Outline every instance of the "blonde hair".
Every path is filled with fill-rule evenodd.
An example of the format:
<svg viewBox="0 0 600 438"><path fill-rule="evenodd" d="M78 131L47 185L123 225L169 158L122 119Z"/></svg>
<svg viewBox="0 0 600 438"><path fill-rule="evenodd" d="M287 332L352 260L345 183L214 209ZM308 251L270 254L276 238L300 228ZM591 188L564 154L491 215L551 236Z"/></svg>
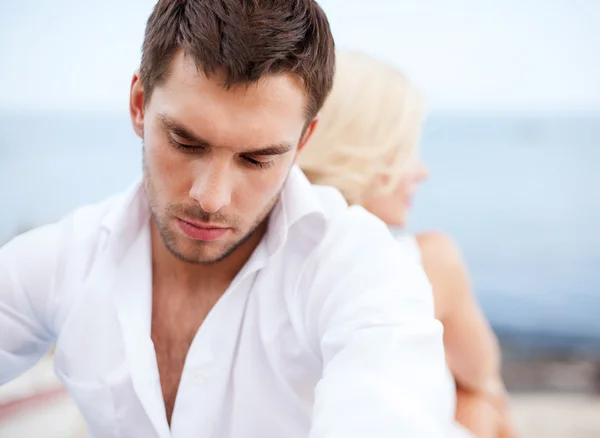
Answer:
<svg viewBox="0 0 600 438"><path fill-rule="evenodd" d="M378 176L385 175L390 179L384 190L392 190L402 175L404 169L416 152L425 110L425 99L411 84L403 74L386 64L360 52L339 51L336 55L336 71L333 88L320 113L320 121L312 137L299 155L298 163L312 183L333 186L339 189L350 204L361 204L365 193Z"/></svg>

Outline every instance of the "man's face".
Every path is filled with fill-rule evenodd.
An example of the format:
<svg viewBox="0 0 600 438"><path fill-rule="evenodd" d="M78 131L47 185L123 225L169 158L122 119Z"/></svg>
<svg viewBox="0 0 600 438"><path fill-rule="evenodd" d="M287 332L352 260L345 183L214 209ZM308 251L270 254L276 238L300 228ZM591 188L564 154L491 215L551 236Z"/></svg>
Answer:
<svg viewBox="0 0 600 438"><path fill-rule="evenodd" d="M266 219L277 201L300 146L304 144L315 125L314 120L304 134L306 97L301 81L293 75L283 74L262 78L255 84L224 88L220 77L207 77L197 70L193 62L180 53L173 60L167 81L155 88L147 105L143 109L143 90L138 76L134 77L131 95L131 111L135 130L144 139L144 186L155 223L167 248L179 259L190 263L211 264L224 259L249 238Z"/></svg>

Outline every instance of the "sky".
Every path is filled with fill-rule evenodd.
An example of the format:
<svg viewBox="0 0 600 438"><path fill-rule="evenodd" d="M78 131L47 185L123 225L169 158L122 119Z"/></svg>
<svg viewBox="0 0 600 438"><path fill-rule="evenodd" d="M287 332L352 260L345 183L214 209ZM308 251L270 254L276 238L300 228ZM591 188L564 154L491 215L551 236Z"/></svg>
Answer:
<svg viewBox="0 0 600 438"><path fill-rule="evenodd" d="M600 0L505 0L499 1L451 0L320 0L329 18L338 47L364 50L395 65L406 73L428 96L432 109L491 110L600 110ZM95 110L126 111L131 74L138 66L145 22L154 4L153 0L105 0L101 2L86 2L79 0L21 0L0 2L0 110Z"/></svg>

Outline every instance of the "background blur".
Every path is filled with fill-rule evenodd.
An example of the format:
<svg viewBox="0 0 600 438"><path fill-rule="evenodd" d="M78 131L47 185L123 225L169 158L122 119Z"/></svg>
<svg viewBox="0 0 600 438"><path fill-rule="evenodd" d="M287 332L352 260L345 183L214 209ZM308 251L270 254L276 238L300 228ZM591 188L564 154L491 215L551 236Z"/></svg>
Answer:
<svg viewBox="0 0 600 438"><path fill-rule="evenodd" d="M469 264L475 291L503 346L505 379L513 395L514 415L525 437L600 437L600 230L600 49L600 0L508 0L484 2L473 0L370 0L322 0L339 47L361 49L395 64L427 94L431 110L421 147L432 176L417 197L411 225L412 230L444 230L457 239ZM154 0L106 0L101 2L22 0L0 2L0 201L0 245L25 229L58 219L78 205L98 200L124 188L141 174L141 144L130 127L127 111L130 76L138 66L145 22ZM48 366L41 364L38 370L0 389L0 437L65 437L77 423L75 410L65 398L39 397L40 388L55 388ZM65 417L62 431L33 429L58 414Z"/></svg>

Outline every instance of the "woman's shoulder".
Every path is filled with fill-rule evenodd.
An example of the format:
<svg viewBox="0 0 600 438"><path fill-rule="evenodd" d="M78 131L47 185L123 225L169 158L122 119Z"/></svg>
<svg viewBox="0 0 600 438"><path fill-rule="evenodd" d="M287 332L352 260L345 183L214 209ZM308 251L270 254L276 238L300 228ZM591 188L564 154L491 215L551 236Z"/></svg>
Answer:
<svg viewBox="0 0 600 438"><path fill-rule="evenodd" d="M458 263L462 263L462 256L459 248L455 241L447 234L437 231L424 232L417 234L413 234L402 231L400 232L393 232L396 241L404 248L412 252L420 258L424 264L434 261L439 265L450 267Z"/></svg>
<svg viewBox="0 0 600 438"><path fill-rule="evenodd" d="M449 269L463 264L463 258L458 244L448 235L442 232L436 231L431 231L418 234L415 236L415 240L421 252L424 261L433 262L440 267L444 267Z"/></svg>
<svg viewBox="0 0 600 438"><path fill-rule="evenodd" d="M452 303L460 301L460 297L466 297L470 292L469 279L467 269L458 245L451 237L446 234L439 232L428 232L416 235L416 241L421 251L423 268L432 286L437 305L440 310L441 314L445 312L442 310Z"/></svg>

